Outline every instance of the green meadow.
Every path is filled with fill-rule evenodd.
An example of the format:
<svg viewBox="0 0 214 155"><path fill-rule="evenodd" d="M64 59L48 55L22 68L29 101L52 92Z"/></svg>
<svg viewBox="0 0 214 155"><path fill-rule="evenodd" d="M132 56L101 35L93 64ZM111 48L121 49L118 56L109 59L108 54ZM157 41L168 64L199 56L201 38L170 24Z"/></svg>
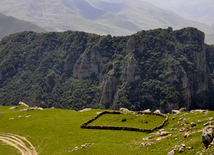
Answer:
<svg viewBox="0 0 214 155"><path fill-rule="evenodd" d="M143 129L152 129L156 127L157 126L161 125L165 119L166 118L160 117L162 116L149 115L145 115L127 114L104 114L96 120L91 123L87 124L89 125L102 126L116 126L125 127L123 126L129 127L133 127Z"/></svg>
<svg viewBox="0 0 214 155"><path fill-rule="evenodd" d="M169 116L169 120L162 129L170 133L170 135L163 137L157 134L158 130L150 133L146 132L123 131L111 130L85 129L80 128L81 124L95 117L100 112L105 110L92 110L84 112L79 112L70 110L54 109L50 109L27 111L19 111L22 109L27 108L22 106L10 111L8 107L0 106L0 134L8 134L10 133L25 137L32 143L39 155L57 155L72 154L76 155L83 154L95 155L106 154L126 155L134 154L132 155L141 154L148 155L152 154L159 155L163 155L174 149L175 145L179 145L184 143L187 147L192 147L189 151L186 147L184 153L178 153L177 149L174 154L195 154L197 153L210 154L214 152L214 145L205 150L201 139L201 135L204 123L208 122L210 118L213 118L214 112L210 111L206 113L183 113L173 116L173 114L166 114ZM132 114L121 114L120 116L116 115L104 115L88 125L108 125L127 126L147 128L153 127L162 123L164 118L158 116L146 115L140 116ZM17 149L0 141L0 154L5 155L12 154L16 155L21 154ZM92 145L85 148L82 148L75 151L70 151L77 146L79 147L87 143ZM150 146L139 146L143 142L154 142L154 144ZM196 127L190 127L190 122L196 122ZM185 132L190 133L190 136L186 138L183 137ZM186 128L184 132L178 132L182 127ZM175 130L171 131L170 128L178 128ZM181 116L184 120L178 121ZM197 123L199 119L202 123ZM171 117L175 117L174 121Z"/></svg>

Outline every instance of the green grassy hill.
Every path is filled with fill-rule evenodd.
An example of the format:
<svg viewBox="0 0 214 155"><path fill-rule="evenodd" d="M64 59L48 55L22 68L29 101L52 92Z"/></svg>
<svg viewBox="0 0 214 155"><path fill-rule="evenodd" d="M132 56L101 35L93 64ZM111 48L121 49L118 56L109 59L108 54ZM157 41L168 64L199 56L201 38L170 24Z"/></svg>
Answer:
<svg viewBox="0 0 214 155"><path fill-rule="evenodd" d="M25 31L30 31L41 32L45 32L47 31L29 22L16 19L10 16L7 16L1 13L0 14L0 39L1 39L7 35L12 34L10 33L15 33Z"/></svg>
<svg viewBox="0 0 214 155"><path fill-rule="evenodd" d="M191 113L183 112L177 115L169 114L169 120L162 129L170 133L168 136L160 136L157 130L151 133L145 132L124 131L110 130L86 129L80 129L81 124L96 116L98 112L104 111L102 110L95 110L80 112L68 110L50 109L26 111L19 111L27 107L21 106L14 110L10 110L8 106L0 106L0 139L3 137L7 137L13 140L21 139L27 146L29 149L31 144L39 155L55 154L92 154L96 155L101 154L106 154L128 155L143 154L148 155L152 154L161 155L166 154L170 151L177 145L185 144L186 146L185 150L182 154L190 154L203 153L203 155L209 155L214 151L214 147L213 145L205 151L201 138L201 134L204 123L209 121L214 115L214 111ZM0 155L17 154L21 153L15 148L6 144L0 140ZM70 152L77 146L80 147L86 143L91 146ZM139 121L135 119L128 122L121 122L125 127L129 122L129 125L135 125L135 121ZM154 144L150 146L139 146L143 142L154 142ZM190 122L195 122L197 127L190 127ZM105 125L109 125L108 123L115 123L115 119L112 119ZM124 117L129 118L130 114L122 114ZM184 138L184 133L189 133L189 137ZM185 132L179 132L180 128L185 128ZM141 119L146 120L147 115L144 115ZM130 117L141 117L133 114ZM154 118L148 121L149 125ZM176 130L170 131L171 127ZM99 117L96 122L99 124ZM202 123L197 123L199 119ZM177 149L175 154L179 154ZM175 117L174 121L171 117ZM186 149L191 146L191 149ZM184 118L180 121L178 120ZM104 114L103 117L105 119ZM116 120L117 116L115 116Z"/></svg>

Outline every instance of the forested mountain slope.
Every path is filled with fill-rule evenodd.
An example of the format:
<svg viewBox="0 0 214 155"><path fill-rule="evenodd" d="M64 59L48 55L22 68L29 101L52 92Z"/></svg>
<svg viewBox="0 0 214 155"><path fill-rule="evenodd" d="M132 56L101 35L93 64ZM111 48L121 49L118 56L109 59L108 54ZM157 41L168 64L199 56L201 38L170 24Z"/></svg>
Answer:
<svg viewBox="0 0 214 155"><path fill-rule="evenodd" d="M81 32L65 31L67 32L52 32L46 33L24 32L10 35L2 39L0 43L0 105L14 105L21 101L25 102L31 106L35 106L65 108L77 110L87 107L98 108L106 108L117 109L121 107L125 107L132 110L155 109L159 108L163 111L168 111L172 109L177 109L181 107L192 108L207 108L214 109L213 98L213 85L212 81L213 77L214 47L204 44L204 33L194 28L186 28L179 30L173 31L171 27L167 29L158 29L147 31L141 31L130 36L122 37L103 36Z"/></svg>

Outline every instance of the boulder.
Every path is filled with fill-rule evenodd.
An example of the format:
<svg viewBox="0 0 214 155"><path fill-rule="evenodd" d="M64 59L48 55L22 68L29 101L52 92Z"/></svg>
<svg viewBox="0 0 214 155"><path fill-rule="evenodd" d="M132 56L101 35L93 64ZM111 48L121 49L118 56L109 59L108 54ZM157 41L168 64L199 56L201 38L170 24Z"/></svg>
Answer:
<svg viewBox="0 0 214 155"><path fill-rule="evenodd" d="M150 136L148 137L143 138L143 140L148 140L152 137Z"/></svg>
<svg viewBox="0 0 214 155"><path fill-rule="evenodd" d="M125 111L129 112L130 111L126 108L120 108L120 111Z"/></svg>
<svg viewBox="0 0 214 155"><path fill-rule="evenodd" d="M181 132L185 131L185 128L181 128L180 130L179 128L179 132Z"/></svg>
<svg viewBox="0 0 214 155"><path fill-rule="evenodd" d="M184 144L180 144L182 145L180 146L185 148L187 146Z"/></svg>
<svg viewBox="0 0 214 155"><path fill-rule="evenodd" d="M157 109L157 110L154 111L154 113L161 114L161 111Z"/></svg>
<svg viewBox="0 0 214 155"><path fill-rule="evenodd" d="M185 108L182 108L178 111L183 112L187 112L189 111Z"/></svg>
<svg viewBox="0 0 214 155"><path fill-rule="evenodd" d="M20 101L18 104L19 105L23 105L29 107L28 105L23 102Z"/></svg>
<svg viewBox="0 0 214 155"><path fill-rule="evenodd" d="M8 108L11 110L18 108L19 107L10 107L12 108Z"/></svg>
<svg viewBox="0 0 214 155"><path fill-rule="evenodd" d="M206 126L210 124L210 122L207 122L202 125L205 126Z"/></svg>
<svg viewBox="0 0 214 155"><path fill-rule="evenodd" d="M169 135L169 132L162 131L160 134L160 136L165 136Z"/></svg>
<svg viewBox="0 0 214 155"><path fill-rule="evenodd" d="M202 132L202 140L206 149L207 149L210 143L212 142L213 138L214 126L208 126L204 128Z"/></svg>
<svg viewBox="0 0 214 155"><path fill-rule="evenodd" d="M147 109L142 112L151 112L151 110L149 109Z"/></svg>
<svg viewBox="0 0 214 155"><path fill-rule="evenodd" d="M166 155L174 155L175 153L174 148L172 151L168 152L168 154Z"/></svg>
<svg viewBox="0 0 214 155"><path fill-rule="evenodd" d="M20 112L25 111L37 110L35 109L37 108L28 108L20 110Z"/></svg>
<svg viewBox="0 0 214 155"><path fill-rule="evenodd" d="M202 113L206 111L207 110L199 109L195 109L197 110L192 110L190 111L191 113L198 112Z"/></svg>
<svg viewBox="0 0 214 155"><path fill-rule="evenodd" d="M185 133L184 135L184 139L185 138L189 137L189 133Z"/></svg>
<svg viewBox="0 0 214 155"><path fill-rule="evenodd" d="M204 122L203 126L212 125L214 125L214 122L210 122L212 121L205 123Z"/></svg>
<svg viewBox="0 0 214 155"><path fill-rule="evenodd" d="M83 112L88 111L93 109L89 108L84 108L86 109L79 110L79 112Z"/></svg>
<svg viewBox="0 0 214 155"><path fill-rule="evenodd" d="M140 147L143 146L149 146L154 144L154 142L144 142L146 143L142 143L141 142Z"/></svg>
<svg viewBox="0 0 214 155"><path fill-rule="evenodd" d="M197 126L196 125L196 123L192 122L190 123L191 127Z"/></svg>
<svg viewBox="0 0 214 155"><path fill-rule="evenodd" d="M169 131L173 131L178 129L177 128L170 128Z"/></svg>
<svg viewBox="0 0 214 155"><path fill-rule="evenodd" d="M175 114L179 114L181 112L178 110L172 110L172 113Z"/></svg>
<svg viewBox="0 0 214 155"><path fill-rule="evenodd" d="M141 142L140 147L145 145L146 144L142 143Z"/></svg>
<svg viewBox="0 0 214 155"><path fill-rule="evenodd" d="M164 129L159 129L159 131L160 133L164 131Z"/></svg>
<svg viewBox="0 0 214 155"><path fill-rule="evenodd" d="M184 152L184 147L182 145L179 150L179 153Z"/></svg>

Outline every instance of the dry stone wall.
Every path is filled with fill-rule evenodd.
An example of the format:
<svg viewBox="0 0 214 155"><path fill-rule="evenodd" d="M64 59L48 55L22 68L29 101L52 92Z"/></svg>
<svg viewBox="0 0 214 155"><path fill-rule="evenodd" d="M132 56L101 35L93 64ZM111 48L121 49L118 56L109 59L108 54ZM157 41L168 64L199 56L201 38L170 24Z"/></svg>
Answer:
<svg viewBox="0 0 214 155"><path fill-rule="evenodd" d="M105 111L103 112L98 114L97 116L86 122L81 125L81 128L88 129L98 129L115 130L124 130L129 131L146 132L151 132L157 129L159 129L163 127L164 125L168 120L168 116L164 115L165 114L161 114L150 112L138 112L138 114L144 114L160 116L165 118L164 122L160 125L156 127L155 127L152 129L143 129L131 127L127 127L111 126L93 126L87 125L90 123L94 121L100 117L101 116L105 114L122 114L121 112L113 111Z"/></svg>

